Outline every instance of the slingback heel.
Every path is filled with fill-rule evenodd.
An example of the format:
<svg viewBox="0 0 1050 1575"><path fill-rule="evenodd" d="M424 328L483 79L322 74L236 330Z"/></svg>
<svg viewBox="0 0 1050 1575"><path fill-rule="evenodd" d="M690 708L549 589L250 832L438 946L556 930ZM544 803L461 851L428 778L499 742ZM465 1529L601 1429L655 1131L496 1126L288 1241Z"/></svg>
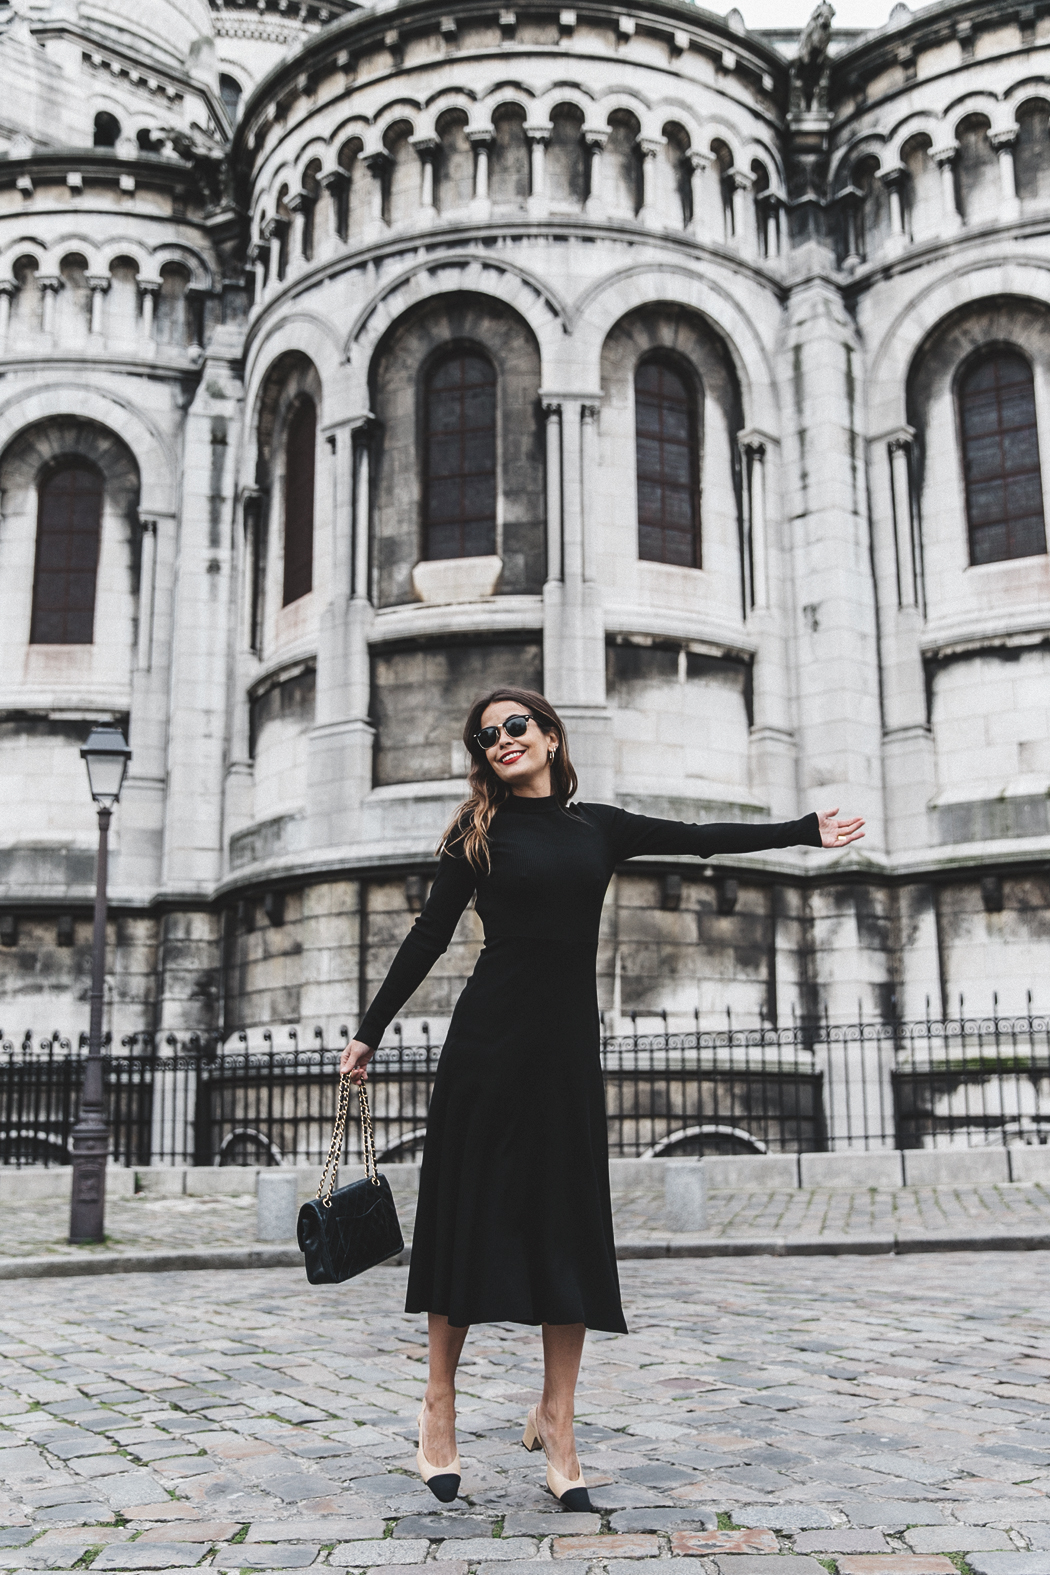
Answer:
<svg viewBox="0 0 1050 1575"><path fill-rule="evenodd" d="M582 1470L575 1480L570 1480L559 1473L551 1462L539 1431L535 1405L529 1411L522 1442L525 1448L531 1451L543 1450L547 1459L546 1474L547 1487L554 1497L568 1510L576 1512L591 1512L592 1508Z"/></svg>
<svg viewBox="0 0 1050 1575"><path fill-rule="evenodd" d="M451 1503L457 1496L461 1481L461 1464L458 1449L452 1464L442 1467L435 1467L427 1460L423 1450L422 1431L425 1406L420 1413L418 1421L419 1437L416 1460L418 1472L424 1483L441 1503Z"/></svg>

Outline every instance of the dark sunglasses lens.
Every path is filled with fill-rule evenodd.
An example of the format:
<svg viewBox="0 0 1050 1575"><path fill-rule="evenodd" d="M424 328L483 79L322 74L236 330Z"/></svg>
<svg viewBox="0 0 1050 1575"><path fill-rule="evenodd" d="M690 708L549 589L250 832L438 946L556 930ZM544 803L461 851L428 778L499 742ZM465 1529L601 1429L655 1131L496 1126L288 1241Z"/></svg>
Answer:
<svg viewBox="0 0 1050 1575"><path fill-rule="evenodd" d="M509 736L516 738L521 737L527 731L528 719L525 715L515 715L508 718L503 725Z"/></svg>
<svg viewBox="0 0 1050 1575"><path fill-rule="evenodd" d="M481 748L486 751L494 746L497 742L499 738L499 729L494 727L486 727L478 732L475 736L478 743Z"/></svg>

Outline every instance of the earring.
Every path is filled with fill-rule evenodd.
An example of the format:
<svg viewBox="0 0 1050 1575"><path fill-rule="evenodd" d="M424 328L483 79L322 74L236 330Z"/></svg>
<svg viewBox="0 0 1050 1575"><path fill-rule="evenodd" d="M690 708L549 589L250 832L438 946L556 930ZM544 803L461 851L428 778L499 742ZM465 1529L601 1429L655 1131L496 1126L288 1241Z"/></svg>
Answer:
<svg viewBox="0 0 1050 1575"><path fill-rule="evenodd" d="M548 752L548 762L551 763L554 761L555 756L555 752L552 748Z"/></svg>

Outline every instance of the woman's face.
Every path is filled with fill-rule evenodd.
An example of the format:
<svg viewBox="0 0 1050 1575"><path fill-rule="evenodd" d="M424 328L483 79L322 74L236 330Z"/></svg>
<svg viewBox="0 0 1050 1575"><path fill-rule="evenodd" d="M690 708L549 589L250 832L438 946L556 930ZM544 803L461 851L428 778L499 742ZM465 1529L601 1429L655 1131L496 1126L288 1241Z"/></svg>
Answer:
<svg viewBox="0 0 1050 1575"><path fill-rule="evenodd" d="M531 718L522 737L512 737L500 727L499 739L486 752L486 756L495 774L517 792L528 789L546 796L551 792L548 752L558 748L557 733L553 730L546 732ZM509 716L530 715L529 708L519 701L501 700L490 704L482 713L480 728L501 725Z"/></svg>

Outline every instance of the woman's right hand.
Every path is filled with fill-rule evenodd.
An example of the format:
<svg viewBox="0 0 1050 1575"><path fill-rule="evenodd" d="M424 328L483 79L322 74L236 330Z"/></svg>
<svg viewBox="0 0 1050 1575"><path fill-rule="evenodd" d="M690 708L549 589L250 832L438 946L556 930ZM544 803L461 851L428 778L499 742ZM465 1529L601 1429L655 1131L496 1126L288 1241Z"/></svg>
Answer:
<svg viewBox="0 0 1050 1575"><path fill-rule="evenodd" d="M366 1066L375 1053L373 1048L356 1039L347 1044L342 1053L339 1068L341 1076L349 1074L356 1086L368 1080Z"/></svg>

